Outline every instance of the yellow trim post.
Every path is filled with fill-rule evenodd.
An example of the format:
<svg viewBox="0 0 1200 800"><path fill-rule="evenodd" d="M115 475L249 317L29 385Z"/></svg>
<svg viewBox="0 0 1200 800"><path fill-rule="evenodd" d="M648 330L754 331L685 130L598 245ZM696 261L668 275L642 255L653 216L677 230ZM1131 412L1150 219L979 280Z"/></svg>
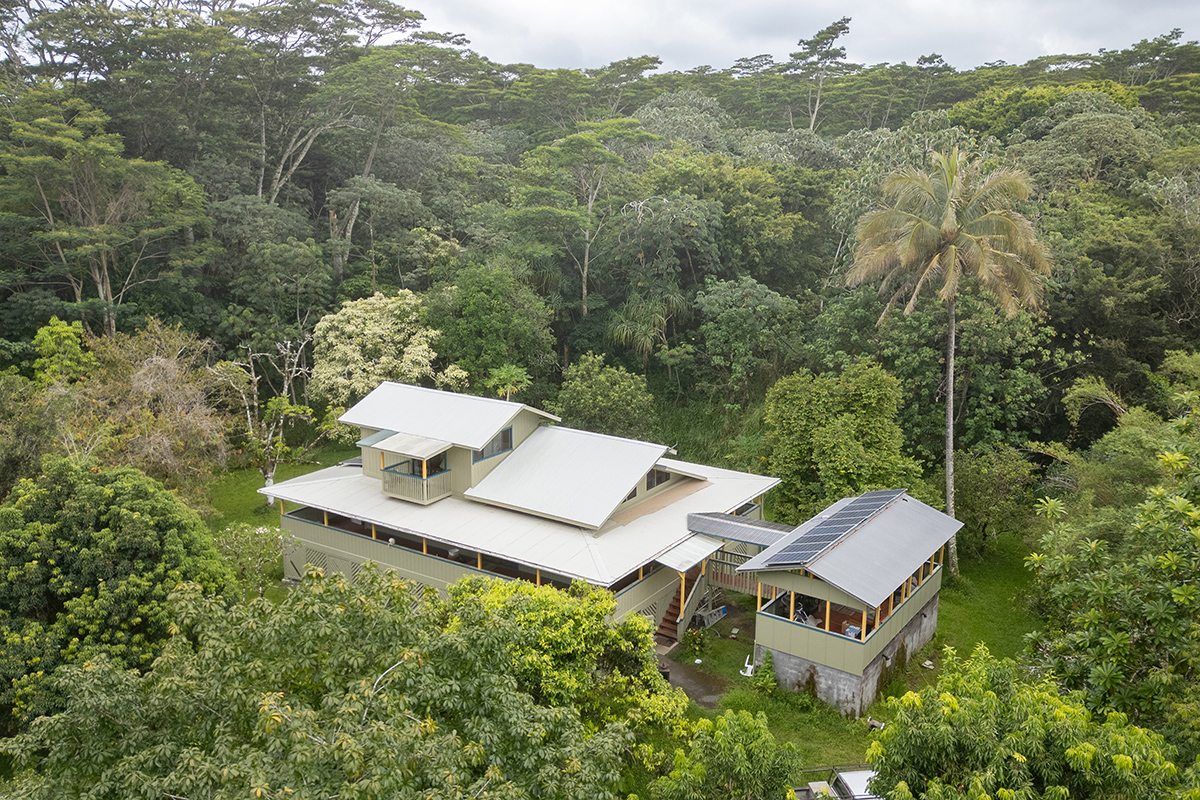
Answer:
<svg viewBox="0 0 1200 800"><path fill-rule="evenodd" d="M381 471L385 469L385 457L383 451L379 451L379 457L380 467Z"/></svg>
<svg viewBox="0 0 1200 800"><path fill-rule="evenodd" d="M541 587L540 571L540 567L539 569L535 569L535 582L536 586Z"/></svg>
<svg viewBox="0 0 1200 800"><path fill-rule="evenodd" d="M378 539L375 523L371 523L371 532L373 541Z"/></svg>
<svg viewBox="0 0 1200 800"><path fill-rule="evenodd" d="M895 593L893 592L889 597L889 612L888 616L890 617L892 615L894 608Z"/></svg>
<svg viewBox="0 0 1200 800"><path fill-rule="evenodd" d="M761 611L762 605L762 585L760 580L757 584L757 591L756 612Z"/></svg>
<svg viewBox="0 0 1200 800"><path fill-rule="evenodd" d="M939 551L938 561L939 565L944 565L944 557L945 545L943 544Z"/></svg>
<svg viewBox="0 0 1200 800"><path fill-rule="evenodd" d="M280 515L283 516L285 512L284 511L284 502L282 498L279 498L278 502L279 502Z"/></svg>
<svg viewBox="0 0 1200 800"><path fill-rule="evenodd" d="M862 623L860 629L860 640L864 642L866 638L867 620L867 612L865 609L862 613Z"/></svg>
<svg viewBox="0 0 1200 800"><path fill-rule="evenodd" d="M328 511L323 511L323 521L325 526L328 527L329 525L329 518Z"/></svg>
<svg viewBox="0 0 1200 800"><path fill-rule="evenodd" d="M427 539L423 537L422 540L422 551L424 555L427 555L428 553Z"/></svg>
<svg viewBox="0 0 1200 800"><path fill-rule="evenodd" d="M773 585L772 590L772 603L776 598L777 600L778 592L778 587Z"/></svg>
<svg viewBox="0 0 1200 800"><path fill-rule="evenodd" d="M687 601L686 582L686 573L677 571L681 581L680 594L680 612L682 615L683 608Z"/></svg>
<svg viewBox="0 0 1200 800"><path fill-rule="evenodd" d="M482 553L478 551L477 556L477 569L482 570Z"/></svg>
<svg viewBox="0 0 1200 800"><path fill-rule="evenodd" d="M639 566L639 570L638 579L639 581L644 579L644 565L640 565L642 566Z"/></svg>
<svg viewBox="0 0 1200 800"><path fill-rule="evenodd" d="M795 614L795 593L793 590L790 594L790 606L789 619L794 620Z"/></svg>
<svg viewBox="0 0 1200 800"><path fill-rule="evenodd" d="M831 601L827 600L825 620L825 631L829 632L830 630Z"/></svg>
<svg viewBox="0 0 1200 800"><path fill-rule="evenodd" d="M422 459L422 478L423 480L427 479L427 461Z"/></svg>

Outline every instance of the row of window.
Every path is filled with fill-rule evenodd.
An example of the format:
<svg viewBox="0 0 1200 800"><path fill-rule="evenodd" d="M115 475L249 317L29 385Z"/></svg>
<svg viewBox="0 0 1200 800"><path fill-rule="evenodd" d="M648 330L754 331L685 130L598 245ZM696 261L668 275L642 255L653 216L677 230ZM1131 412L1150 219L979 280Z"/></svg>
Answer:
<svg viewBox="0 0 1200 800"><path fill-rule="evenodd" d="M499 454L513 450L513 441L512 428L508 427L500 432L480 450L473 451L473 462L478 462Z"/></svg>

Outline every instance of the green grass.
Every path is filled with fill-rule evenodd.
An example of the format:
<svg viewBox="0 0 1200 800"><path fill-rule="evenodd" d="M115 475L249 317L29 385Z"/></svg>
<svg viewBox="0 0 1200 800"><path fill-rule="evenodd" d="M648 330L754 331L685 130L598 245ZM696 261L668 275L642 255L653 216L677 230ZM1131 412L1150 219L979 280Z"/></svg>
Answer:
<svg viewBox="0 0 1200 800"><path fill-rule="evenodd" d="M962 580L943 586L939 606L938 631L943 644L955 647L961 655L969 655L979 641L985 643L994 656L1016 658L1024 648L1024 635L1039 627L1039 621L1028 609L1025 599L1031 590L1032 575L1024 566L1024 558L1030 552L1028 546L1015 535L1004 535L985 556L961 561Z"/></svg>
<svg viewBox="0 0 1200 800"><path fill-rule="evenodd" d="M257 469L248 468L228 471L212 483L210 489L210 503L217 512L210 521L210 525L215 532L227 525L242 522L254 525L279 525L280 518L278 506L268 507L264 496L256 493L263 485L262 477ZM338 463L359 454L358 448L335 447L323 448L313 451L304 462L279 465L275 477L277 483Z"/></svg>

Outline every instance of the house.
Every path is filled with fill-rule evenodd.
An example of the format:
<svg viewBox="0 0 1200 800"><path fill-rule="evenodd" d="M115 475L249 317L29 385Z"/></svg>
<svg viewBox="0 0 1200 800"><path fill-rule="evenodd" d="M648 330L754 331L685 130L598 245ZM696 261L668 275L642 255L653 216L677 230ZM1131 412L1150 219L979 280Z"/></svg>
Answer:
<svg viewBox="0 0 1200 800"><path fill-rule="evenodd" d="M755 594L756 600L755 663L761 664L765 653L770 651L778 680L783 687L814 691L817 697L849 714L860 715L874 699L887 669L894 668L931 639L936 629L945 545L963 524L906 494L905 490L886 490L840 500L796 528L722 513L696 513L689 518L689 530L727 543L713 558L708 573L711 581Z"/></svg>
<svg viewBox="0 0 1200 800"><path fill-rule="evenodd" d="M319 471L261 490L280 501L283 526L300 544L285 560L286 576L298 579L305 563L352 576L368 558L420 584L440 590L464 575L488 575L565 587L577 579L615 592L618 614L641 613L652 620L663 637L676 638L681 622L690 619L705 590L707 563L725 542L688 530L688 514L711 511L738 519L761 518L762 495L778 483L777 479L684 462L669 457L669 447L556 426L557 417L522 404L389 382L378 387L339 419L360 430L361 459Z"/></svg>

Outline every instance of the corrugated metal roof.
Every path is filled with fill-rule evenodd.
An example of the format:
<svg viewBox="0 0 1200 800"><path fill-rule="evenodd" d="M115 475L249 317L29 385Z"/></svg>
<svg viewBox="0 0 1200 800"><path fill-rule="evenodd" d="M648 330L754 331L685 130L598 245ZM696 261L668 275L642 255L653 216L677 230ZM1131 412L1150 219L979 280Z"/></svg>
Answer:
<svg viewBox="0 0 1200 800"><path fill-rule="evenodd" d="M417 459L424 460L450 449L453 445L447 441L435 439L404 433L396 433L391 436L376 442L374 447L385 452L397 454Z"/></svg>
<svg viewBox="0 0 1200 800"><path fill-rule="evenodd" d="M470 498L565 521L595 529L602 526L617 507L667 450L665 446L567 428L545 426L538 429L477 485L463 494Z"/></svg>
<svg viewBox="0 0 1200 800"><path fill-rule="evenodd" d="M660 555L656 560L663 565L680 572L685 572L690 569L713 553L721 549L724 543L719 540L700 535L694 535Z"/></svg>
<svg viewBox="0 0 1200 800"><path fill-rule="evenodd" d="M838 588L872 608L880 606L900 584L933 555L963 526L961 522L905 494L804 568L816 577ZM787 565L769 567L773 554L789 544L790 536L746 562L737 570L766 572L789 569ZM812 527L853 500L847 497L799 527L797 531Z"/></svg>
<svg viewBox="0 0 1200 800"><path fill-rule="evenodd" d="M495 435L508 425L523 407L557 422L557 417L519 403L456 393L385 381L339 418L341 422L362 427L390 430L444 441L474 450L482 449Z"/></svg>
<svg viewBox="0 0 1200 800"><path fill-rule="evenodd" d="M363 447L372 447L377 443L395 435L398 432L390 430L380 430L375 433L361 439L355 443L356 446Z"/></svg>
<svg viewBox="0 0 1200 800"><path fill-rule="evenodd" d="M633 517L625 524L613 525L598 534L572 525L452 497L423 506L382 495L379 479L364 476L359 467L336 466L276 484L259 492L293 503L359 519L449 545L496 556L570 578L578 578L600 586L608 586L660 556L694 534L687 531L687 514L705 510L731 511L777 485L778 479L697 465L687 465L706 478L697 491L681 492L679 500L651 513Z"/></svg>
<svg viewBox="0 0 1200 800"><path fill-rule="evenodd" d="M762 520L751 519L734 514L712 513L701 512L688 515L688 529L695 533L706 534L728 540L743 542L765 547L769 547L794 530L794 526Z"/></svg>

